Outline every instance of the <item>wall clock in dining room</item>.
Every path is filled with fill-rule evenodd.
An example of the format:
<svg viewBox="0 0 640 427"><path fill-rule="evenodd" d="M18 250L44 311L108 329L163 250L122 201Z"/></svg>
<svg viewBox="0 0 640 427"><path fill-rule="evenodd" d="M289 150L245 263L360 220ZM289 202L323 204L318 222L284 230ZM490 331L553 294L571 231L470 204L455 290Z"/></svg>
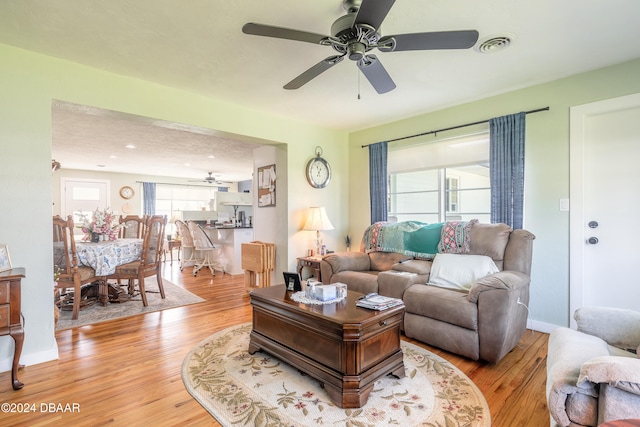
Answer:
<svg viewBox="0 0 640 427"><path fill-rule="evenodd" d="M316 147L316 157L315 157L308 161L306 168L306 176L309 184L315 188L323 188L327 186L331 179L331 168L329 164L322 156L322 151L321 147Z"/></svg>
<svg viewBox="0 0 640 427"><path fill-rule="evenodd" d="M135 193L132 187L128 186L125 186L121 187L119 192L121 197L124 199L131 199L134 195Z"/></svg>

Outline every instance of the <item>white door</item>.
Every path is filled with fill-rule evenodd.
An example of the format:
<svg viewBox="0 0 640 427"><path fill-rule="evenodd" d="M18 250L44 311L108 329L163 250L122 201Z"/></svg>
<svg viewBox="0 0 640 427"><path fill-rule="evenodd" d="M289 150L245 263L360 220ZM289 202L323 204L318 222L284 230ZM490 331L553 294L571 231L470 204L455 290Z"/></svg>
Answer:
<svg viewBox="0 0 640 427"><path fill-rule="evenodd" d="M640 265L640 124L640 93L571 108L570 119L570 319L574 326L573 313L578 307L590 305L610 306L640 310L640 283L637 278Z"/></svg>
<svg viewBox="0 0 640 427"><path fill-rule="evenodd" d="M74 223L80 222L78 215L80 213L89 215L97 209L104 209L108 207L109 181L102 180L63 178L61 182L61 215L64 219L69 215L74 215Z"/></svg>

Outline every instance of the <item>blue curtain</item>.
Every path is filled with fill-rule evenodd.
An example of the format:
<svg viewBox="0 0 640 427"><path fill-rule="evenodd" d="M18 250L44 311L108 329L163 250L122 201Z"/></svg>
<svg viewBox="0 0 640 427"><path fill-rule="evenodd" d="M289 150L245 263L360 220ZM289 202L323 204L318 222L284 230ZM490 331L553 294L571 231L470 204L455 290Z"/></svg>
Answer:
<svg viewBox="0 0 640 427"><path fill-rule="evenodd" d="M491 223L507 223L514 229L521 229L523 225L524 191L524 160L525 138L525 123L526 113L522 112L516 114L499 117L490 120L490 174L491 196Z"/></svg>
<svg viewBox="0 0 640 427"><path fill-rule="evenodd" d="M148 215L155 215L156 209L156 183L147 182L143 182L143 214Z"/></svg>
<svg viewBox="0 0 640 427"><path fill-rule="evenodd" d="M369 145L369 174L371 210L371 224L381 221L387 221L388 214L387 199L387 162L388 142L381 142Z"/></svg>

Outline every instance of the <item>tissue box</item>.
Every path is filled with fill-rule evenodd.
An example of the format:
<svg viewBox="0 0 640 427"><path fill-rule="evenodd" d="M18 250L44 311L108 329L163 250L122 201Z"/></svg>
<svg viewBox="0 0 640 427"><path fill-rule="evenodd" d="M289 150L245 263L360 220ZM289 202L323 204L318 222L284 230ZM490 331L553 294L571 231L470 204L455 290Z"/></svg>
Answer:
<svg viewBox="0 0 640 427"><path fill-rule="evenodd" d="M337 295L337 290L335 285L315 285L315 297L317 300L326 301L336 299Z"/></svg>

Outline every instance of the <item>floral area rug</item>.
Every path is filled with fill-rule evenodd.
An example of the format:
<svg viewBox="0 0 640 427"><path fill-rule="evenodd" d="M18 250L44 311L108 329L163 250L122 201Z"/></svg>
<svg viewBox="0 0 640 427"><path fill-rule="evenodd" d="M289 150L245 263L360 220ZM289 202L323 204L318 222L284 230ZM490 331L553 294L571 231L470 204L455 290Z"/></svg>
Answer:
<svg viewBox="0 0 640 427"><path fill-rule="evenodd" d="M96 302L92 305L81 309L77 320L72 320L72 310L60 310L60 316L55 330L60 330L93 324L119 318L132 316L145 313L164 310L205 301L205 300L179 286L172 283L165 279L163 281L163 287L165 291L165 299L161 298L155 275L145 279L145 288L148 306L144 307L141 297L137 291L130 300L120 303L109 302L105 307Z"/></svg>
<svg viewBox="0 0 640 427"><path fill-rule="evenodd" d="M317 381L269 354L259 351L252 355L247 352L251 323L228 328L212 335L192 349L183 361L182 378L186 388L193 397L224 426L310 426L317 425L362 427L383 425L448 427L459 426L491 426L490 413L485 398L472 381L453 365L438 356L410 343L402 342L406 375L402 380L389 375L377 381L364 408L343 409L333 404L324 390Z"/></svg>

